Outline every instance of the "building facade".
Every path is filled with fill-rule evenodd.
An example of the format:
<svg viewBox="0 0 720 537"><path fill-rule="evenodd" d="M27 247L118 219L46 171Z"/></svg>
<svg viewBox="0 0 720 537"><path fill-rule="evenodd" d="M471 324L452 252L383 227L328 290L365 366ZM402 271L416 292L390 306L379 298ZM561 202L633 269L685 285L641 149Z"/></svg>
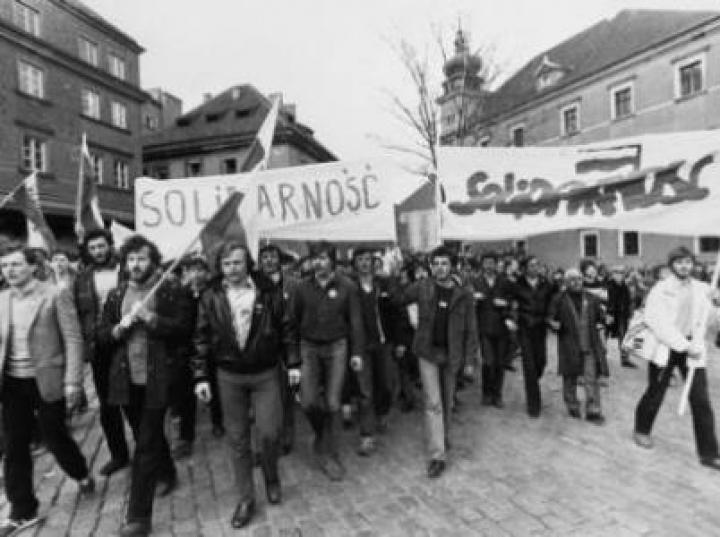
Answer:
<svg viewBox="0 0 720 537"><path fill-rule="evenodd" d="M0 191L5 194L33 171L38 172L40 197L44 213L60 242L74 242L73 221L79 164L79 150L82 134L86 134L89 148L94 159L101 209L105 217L128 223L133 221L132 181L141 171L141 104L149 97L140 87L138 57L144 51L137 42L76 0L3 0L0 5L0 111ZM21 237L25 232L25 220L9 203L0 213L0 228L3 234Z"/></svg>
<svg viewBox="0 0 720 537"><path fill-rule="evenodd" d="M494 92L485 92L479 102L480 113L473 115L473 123L462 129L447 119L454 111L443 103L442 143L485 146L574 145L644 134L720 128L720 12L664 11L629 10L620 12L611 20L604 20L533 58ZM682 244L692 248L703 260L714 260L720 241L713 234L718 230L698 230L698 237L674 237L642 233L631 230L603 230L585 229L524 238L527 250L566 266L576 263L579 257L595 258L607 264L639 265L661 263L669 247Z"/></svg>
<svg viewBox="0 0 720 537"><path fill-rule="evenodd" d="M214 97L207 97L203 104L177 118L173 124L160 131L146 135L143 142L144 175L160 179L191 177L239 173L246 158L249 148L270 108L270 101L251 85L241 85L230 88ZM270 168L311 164L336 160L335 156L314 138L312 129L296 121L294 106L282 106L278 116L269 163Z"/></svg>

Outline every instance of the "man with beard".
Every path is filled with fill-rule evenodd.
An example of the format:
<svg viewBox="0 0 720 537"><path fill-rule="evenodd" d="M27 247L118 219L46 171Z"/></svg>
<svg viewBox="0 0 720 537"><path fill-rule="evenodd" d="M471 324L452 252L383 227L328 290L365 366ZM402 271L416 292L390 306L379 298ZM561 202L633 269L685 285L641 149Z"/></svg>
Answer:
<svg viewBox="0 0 720 537"><path fill-rule="evenodd" d="M33 489L33 464L30 446L34 425L37 419L43 440L63 471L78 482L80 493L87 494L94 492L95 485L83 456L65 425L65 413L79 402L82 380L82 345L78 321L70 293L47 282L41 282L35 276L38 260L33 249L11 244L0 251L0 269L10 288L0 292L0 380L4 439L5 443L4 474L5 493L10 507L8 519L0 524L0 537L10 537L38 523L38 502Z"/></svg>
<svg viewBox="0 0 720 537"><path fill-rule="evenodd" d="M141 235L134 235L127 239L121 250L121 265L127 272L130 279L109 293L104 309L98 339L111 350L109 400L111 404L121 405L132 428L136 443L132 464L130 494L125 525L119 534L124 537L144 537L150 533L153 502L156 485L161 482L160 496L168 495L177 485L177 475L164 430L164 421L169 402L169 392L173 360L178 341L192 331L188 300L177 281L170 279L164 281L154 290L161 277L160 268L161 257L157 246Z"/></svg>
<svg viewBox="0 0 720 537"><path fill-rule="evenodd" d="M695 371L689 393L689 402L692 414L697 453L701 464L715 470L720 470L720 460L713 412L708 391L706 367L707 352L705 338L708 321L718 319L719 291L691 277L694 261L694 255L686 247L678 247L668 254L669 277L657 282L648 295L644 312L645 322L660 343L658 351L654 353L648 369L648 387L636 407L634 439L639 446L649 449L653 447L651 431L674 369L678 368L685 379L689 367L694 367Z"/></svg>
<svg viewBox="0 0 720 537"><path fill-rule="evenodd" d="M432 277L415 282L401 292L399 301L403 303L417 303L419 323L413 341L413 352L418 358L425 403L425 427L429 456L426 475L430 478L438 478L446 468L450 436L450 418L455 392L457 375L463 367L467 376L471 376L477 359L477 328L472 294L457 281L451 272L456 258L451 251L444 247L437 247L430 255Z"/></svg>
<svg viewBox="0 0 720 537"><path fill-rule="evenodd" d="M486 253L480 257L481 274L471 280L476 307L476 316L482 356L482 401L484 405L492 405L498 408L503 408L502 393L503 381L509 342L509 334L505 322L509 314L508 284L497 272L497 255L493 253Z"/></svg>
<svg viewBox="0 0 720 537"><path fill-rule="evenodd" d="M578 269L570 269L565 273L566 289L553 298L548 314L550 327L558 333L558 344L559 372L563 379L563 395L570 417L580 418L580 406L577 396L578 377L583 377L586 396L585 400L586 420L594 424L601 425L606 421L601 412L600 391L598 379L598 372L605 349L600 335L604 322L604 314L598 298L583 289L583 277Z"/></svg>
<svg viewBox="0 0 720 537"><path fill-rule="evenodd" d="M351 370L358 371L363 367L364 334L361 308L356 286L348 279L336 271L336 248L330 243L323 241L312 246L311 252L314 274L312 279L301 282L296 288L291 301L290 313L299 335L301 370L291 369L289 373L290 377L301 378L301 403L315 434L314 451L319 468L330 480L337 481L342 480L346 471L340 459L338 437L342 422L341 399L349 354Z"/></svg>
<svg viewBox="0 0 720 537"><path fill-rule="evenodd" d="M125 437L121 408L108 402L109 371L111 359L110 350L102 345L98 337L98 330L107 296L118 285L121 273L118 261L113 251L113 239L111 233L103 228L88 232L81 245L81 251L84 257L85 267L76 279L74 286L74 295L84 342L84 357L90 364L99 404L100 423L108 446L110 460L100 468L99 473L108 476L125 467L129 462L129 452Z"/></svg>
<svg viewBox="0 0 720 537"><path fill-rule="evenodd" d="M510 323L510 329L517 329L522 356L522 362L528 415L532 418L537 418L541 410L541 395L539 381L543 374L547 363L546 338L547 329L546 319L549 303L552 297L552 285L539 275L540 261L534 256L529 256L521 263L522 274L514 285L512 290L514 315L517 321Z"/></svg>

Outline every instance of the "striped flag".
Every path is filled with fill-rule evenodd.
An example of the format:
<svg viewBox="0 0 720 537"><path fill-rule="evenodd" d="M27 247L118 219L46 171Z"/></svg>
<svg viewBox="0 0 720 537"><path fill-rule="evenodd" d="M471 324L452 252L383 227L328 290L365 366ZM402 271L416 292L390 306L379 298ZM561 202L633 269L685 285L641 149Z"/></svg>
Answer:
<svg viewBox="0 0 720 537"><path fill-rule="evenodd" d="M56 248L56 241L54 235L46 222L42 211L38 189L36 172L32 172L23 182L21 186L14 195L14 199L25 216L27 221L27 226L28 238L27 242L28 246L42 248L51 253Z"/></svg>
<svg viewBox="0 0 720 537"><path fill-rule="evenodd" d="M75 231L79 241L82 241L86 233L94 229L103 229L104 225L101 213L99 207L99 203L96 185L95 170L93 160L90 154L85 133L83 133L82 138L77 192L75 214Z"/></svg>
<svg viewBox="0 0 720 537"><path fill-rule="evenodd" d="M247 156L240 169L240 172L261 171L266 169L270 155L275 128L279 111L280 101L280 97L274 97L271 108L261 126L256 137L251 145Z"/></svg>

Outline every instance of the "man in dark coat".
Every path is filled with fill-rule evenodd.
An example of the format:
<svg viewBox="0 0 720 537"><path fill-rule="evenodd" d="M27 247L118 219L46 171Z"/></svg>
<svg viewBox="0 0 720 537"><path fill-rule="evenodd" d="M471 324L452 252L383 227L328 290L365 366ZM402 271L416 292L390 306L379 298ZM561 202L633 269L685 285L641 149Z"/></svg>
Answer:
<svg viewBox="0 0 720 537"><path fill-rule="evenodd" d="M563 377L563 395L570 417L580 418L580 406L577 396L578 377L583 376L586 396L585 403L587 421L601 426L605 420L601 412L600 393L598 375L605 349L600 334L604 324L603 310L597 297L583 289L583 278L577 269L569 269L564 276L568 288L556 295L551 302L548 315L550 327L558 333L559 374Z"/></svg>
<svg viewBox="0 0 720 537"><path fill-rule="evenodd" d="M129 280L122 283L108 295L99 332L99 340L111 351L110 379L108 400L112 404L121 406L131 426L136 441L126 522L120 533L121 537L146 537L151 531L151 518L156 485L162 483L161 495L168 495L177 485L177 475L164 431L164 420L170 400L169 393L173 360L177 341L192 330L187 297L176 280L166 280L155 289L161 277L160 268L161 257L157 246L141 235L135 235L127 239L121 250L121 267L128 272Z"/></svg>
<svg viewBox="0 0 720 537"><path fill-rule="evenodd" d="M622 349L622 343L628 328L628 324L632 315L632 299L629 287L625 280L625 272L622 266L617 266L612 269L610 278L607 283L609 334L610 337L615 337L618 341L618 347L620 348L621 366L629 368L634 368L638 367L629 359L627 352Z"/></svg>

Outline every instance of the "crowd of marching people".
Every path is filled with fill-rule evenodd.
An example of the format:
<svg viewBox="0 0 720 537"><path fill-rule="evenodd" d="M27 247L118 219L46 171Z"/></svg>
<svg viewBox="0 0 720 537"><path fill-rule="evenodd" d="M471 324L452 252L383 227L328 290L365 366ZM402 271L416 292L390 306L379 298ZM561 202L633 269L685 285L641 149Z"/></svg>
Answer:
<svg viewBox="0 0 720 537"><path fill-rule="evenodd" d="M605 422L600 387L609 382L608 344L617 339L624 368L639 367L631 347L622 344L634 313L643 310L644 321L659 342L648 366L648 387L637 405L633 435L636 444L651 449L653 423L676 368L684 378L695 367L689 396L700 463L720 470L720 460L705 372L705 330L717 316L718 292L706 286L707 274L686 248L671 250L667 264L650 270L604 267L585 259L577 267L553 268L534 255L489 252L462 255L442 246L425 255L384 255L369 247L356 248L342 261L334 244L314 242L307 257L295 260L273 244L261 246L256 262L244 242L226 241L208 256L189 256L169 275L157 246L139 234L128 238L116 252L110 232L94 229L83 238L79 263L67 251L46 252L9 242L0 249L3 289L0 293L0 401L2 405L5 490L10 507L9 519L0 526L0 537L12 536L38 522L38 504L33 485L32 445L41 441L84 496L93 494L96 481L69 429L73 414L88 408L83 384L85 364L89 364L110 459L96 471L105 477L130 466L131 484L123 537L150 535L154 497L168 495L179 486L175 461L193 456L198 401L209 406L213 436L226 439L239 500L229 522L236 529L251 523L256 507L254 468L260 466L267 502L278 505L283 499L277 460L293 451L297 402L313 431L312 452L318 471L337 482L346 474L339 433L350 420L358 422L357 455L372 456L395 403L404 414L422 408L427 452L426 474L433 479L445 472L453 439L450 416L458 407L457 391L479 377L482 404L502 409L505 374L519 368L523 377L527 416L537 420L542 414L541 381L548 370L547 334L557 335L557 366L568 416L599 426ZM168 439L165 426L168 410L178 422L178 439ZM132 445L126 437L126 423L132 435Z"/></svg>

